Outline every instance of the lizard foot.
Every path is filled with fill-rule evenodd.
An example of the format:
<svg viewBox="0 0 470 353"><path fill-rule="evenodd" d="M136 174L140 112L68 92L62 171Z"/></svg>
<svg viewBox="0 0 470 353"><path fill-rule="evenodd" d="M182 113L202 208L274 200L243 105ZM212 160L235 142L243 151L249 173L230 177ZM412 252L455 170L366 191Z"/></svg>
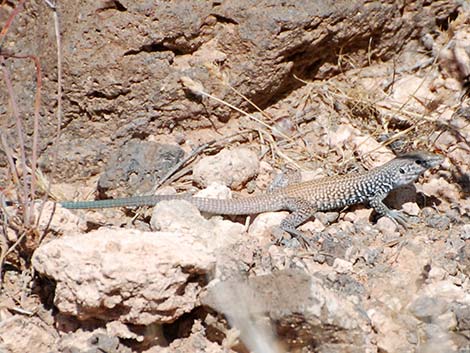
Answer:
<svg viewBox="0 0 470 353"><path fill-rule="evenodd" d="M274 244L287 246L290 247L297 247L302 244L306 249L312 246L310 239L306 237L303 233L295 229L287 228L289 229L284 229L280 227L274 227L271 233L275 236Z"/></svg>
<svg viewBox="0 0 470 353"><path fill-rule="evenodd" d="M393 221L399 225L400 225L405 229L407 229L408 221L407 217L406 217L402 211L396 210L390 210L384 215L386 216L393 220Z"/></svg>

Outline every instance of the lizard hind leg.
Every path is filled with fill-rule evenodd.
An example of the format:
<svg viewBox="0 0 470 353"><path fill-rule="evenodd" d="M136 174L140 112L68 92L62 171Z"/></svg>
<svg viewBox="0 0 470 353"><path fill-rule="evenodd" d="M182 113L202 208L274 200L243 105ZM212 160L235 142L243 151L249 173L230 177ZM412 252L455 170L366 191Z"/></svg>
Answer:
<svg viewBox="0 0 470 353"><path fill-rule="evenodd" d="M306 246L311 246L309 239L301 232L296 228L300 225L306 221L313 216L317 209L313 204L304 199L291 197L284 198L284 204L285 208L291 211L292 213L282 220L280 224L280 229L288 233Z"/></svg>

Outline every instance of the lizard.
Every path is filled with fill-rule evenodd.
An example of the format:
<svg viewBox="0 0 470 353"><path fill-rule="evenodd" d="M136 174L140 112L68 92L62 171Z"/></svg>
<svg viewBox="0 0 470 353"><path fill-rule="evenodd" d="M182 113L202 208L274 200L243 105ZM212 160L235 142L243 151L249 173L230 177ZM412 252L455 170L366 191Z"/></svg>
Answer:
<svg viewBox="0 0 470 353"><path fill-rule="evenodd" d="M274 211L287 210L292 212L280 222L280 228L284 231L303 240L303 234L296 228L312 217L316 212L340 209L356 204L365 204L370 206L381 216L387 216L400 225L406 227L406 219L401 211L389 209L383 202L390 191L400 187L414 182L427 170L441 164L444 158L440 155L425 151L414 151L397 157L382 165L365 172L358 172L297 183L269 192L244 198L228 199L220 199L197 197L185 194L169 195L152 195L90 201L63 201L58 203L63 207L69 209L90 209L120 207L153 206L161 201L179 199L188 201L201 211L214 214L227 215L246 215Z"/></svg>

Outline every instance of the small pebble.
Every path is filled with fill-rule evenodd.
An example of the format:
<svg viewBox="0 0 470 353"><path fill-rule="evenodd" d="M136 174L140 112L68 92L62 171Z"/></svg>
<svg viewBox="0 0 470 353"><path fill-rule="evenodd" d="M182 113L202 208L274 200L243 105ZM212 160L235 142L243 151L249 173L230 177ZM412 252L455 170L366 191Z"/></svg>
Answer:
<svg viewBox="0 0 470 353"><path fill-rule="evenodd" d="M339 213L337 212L317 212L315 215L315 219L318 219L322 224L327 225L328 225L334 222L338 219L339 215Z"/></svg>
<svg viewBox="0 0 470 353"><path fill-rule="evenodd" d="M461 233L460 234L460 238L463 240L470 240L470 224L464 224L462 227Z"/></svg>
<svg viewBox="0 0 470 353"><path fill-rule="evenodd" d="M388 236L392 235L397 232L397 225L393 220L388 217L382 217L377 221L376 226L376 228L382 232L383 234Z"/></svg>
<svg viewBox="0 0 470 353"><path fill-rule="evenodd" d="M445 230L449 229L450 224L450 220L447 216L435 214L435 215L428 217L425 218L425 221L428 226L439 230Z"/></svg>
<svg viewBox="0 0 470 353"><path fill-rule="evenodd" d="M447 331L454 331L457 327L457 319L455 313L451 311L448 311L443 314L437 317L436 321L435 319L437 325Z"/></svg>
<svg viewBox="0 0 470 353"><path fill-rule="evenodd" d="M336 258L334 261L333 265L333 269L338 273L347 273L352 272L353 268L353 264L351 262L344 260L340 258Z"/></svg>
<svg viewBox="0 0 470 353"><path fill-rule="evenodd" d="M429 278L433 280L438 281L445 279L447 272L443 269L439 267L432 267L429 273Z"/></svg>
<svg viewBox="0 0 470 353"><path fill-rule="evenodd" d="M318 263L321 264L325 263L326 259L325 255L320 254L316 254L316 256L315 254L313 260Z"/></svg>
<svg viewBox="0 0 470 353"><path fill-rule="evenodd" d="M403 211L407 214L413 216L418 216L420 209L418 205L416 203L412 202L408 202L402 205L402 207Z"/></svg>
<svg viewBox="0 0 470 353"><path fill-rule="evenodd" d="M327 279L331 282L335 282L337 279L337 273L336 273L332 271L333 272L329 272L327 276Z"/></svg>
<svg viewBox="0 0 470 353"><path fill-rule="evenodd" d="M422 321L428 323L432 321L433 317L443 314L447 310L447 306L445 302L436 298L423 295L417 298L409 305L409 309L412 314L417 318Z"/></svg>

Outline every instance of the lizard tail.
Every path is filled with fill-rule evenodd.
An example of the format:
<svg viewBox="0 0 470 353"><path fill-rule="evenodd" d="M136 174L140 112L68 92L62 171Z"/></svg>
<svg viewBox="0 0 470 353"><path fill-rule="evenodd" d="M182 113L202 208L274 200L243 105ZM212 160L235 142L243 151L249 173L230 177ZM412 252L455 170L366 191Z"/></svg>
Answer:
<svg viewBox="0 0 470 353"><path fill-rule="evenodd" d="M218 199L208 198L192 197L187 200L198 208L200 211L209 213L225 215L243 215L254 214L271 211L277 211L285 208L281 198L275 197L271 195L261 195L244 198L234 199Z"/></svg>
<svg viewBox="0 0 470 353"><path fill-rule="evenodd" d="M69 209L95 209L119 207L153 206L162 201L169 200L185 200L196 206L200 211L214 214L235 215L240 215L253 214L270 211L275 211L284 209L282 199L271 196L263 195L237 199L219 199L195 197L184 195L153 195L101 200L89 201L70 201L58 202L63 207Z"/></svg>
<svg viewBox="0 0 470 353"><path fill-rule="evenodd" d="M187 199L189 196L181 195L150 195L146 196L138 196L123 198L110 199L87 201L64 201L58 203L63 207L69 209L99 209L104 208L127 207L149 206L153 206L159 202L164 200L183 199Z"/></svg>

